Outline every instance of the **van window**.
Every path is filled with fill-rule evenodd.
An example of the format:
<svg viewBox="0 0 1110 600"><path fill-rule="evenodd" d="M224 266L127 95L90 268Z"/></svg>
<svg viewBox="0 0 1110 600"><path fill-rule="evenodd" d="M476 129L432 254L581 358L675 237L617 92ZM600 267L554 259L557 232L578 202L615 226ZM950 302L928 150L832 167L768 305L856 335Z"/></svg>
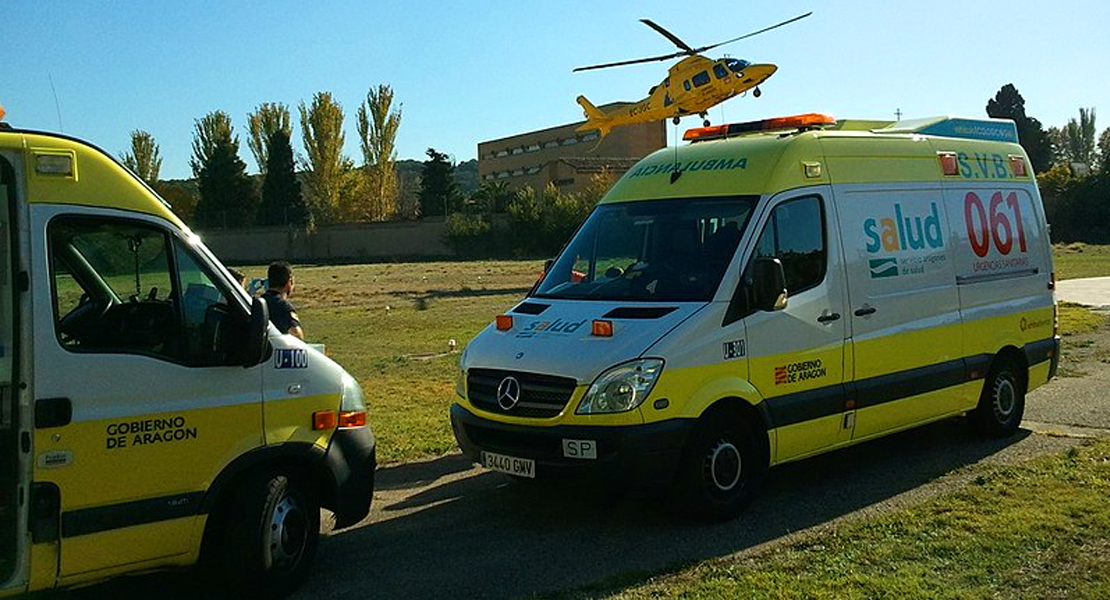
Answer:
<svg viewBox="0 0 1110 600"><path fill-rule="evenodd" d="M826 237L822 200L817 197L807 197L787 201L775 207L758 240L752 259L770 257L779 259L783 263L788 293L794 294L816 286L824 280L827 261L825 241Z"/></svg>
<svg viewBox="0 0 1110 600"><path fill-rule="evenodd" d="M691 79L695 87L700 87L705 85L710 82L710 77L707 71L702 71L692 77Z"/></svg>
<svg viewBox="0 0 1110 600"><path fill-rule="evenodd" d="M597 300L676 301L709 301L713 296L732 257L757 199L757 197L734 197L641 201L602 205L593 212L545 276L536 292L537 297Z"/></svg>
<svg viewBox="0 0 1110 600"><path fill-rule="evenodd" d="M217 333L232 308L224 295L185 250L163 230L147 224L122 220L64 216L51 222L48 228L56 335L64 348L75 352L134 353L190 364L208 364L224 360L225 354L220 352ZM212 305L223 306L213 313ZM175 270L175 254L180 268Z"/></svg>

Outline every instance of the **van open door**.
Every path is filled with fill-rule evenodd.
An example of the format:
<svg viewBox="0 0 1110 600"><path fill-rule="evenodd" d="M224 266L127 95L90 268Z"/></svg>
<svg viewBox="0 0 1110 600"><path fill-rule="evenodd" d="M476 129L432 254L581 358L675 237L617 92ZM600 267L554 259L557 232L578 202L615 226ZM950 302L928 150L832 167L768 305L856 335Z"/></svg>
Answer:
<svg viewBox="0 0 1110 600"><path fill-rule="evenodd" d="M20 428L18 404L13 383L16 378L16 335L15 288L12 275L16 272L12 239L14 230L16 199L15 170L9 161L0 155L0 246L0 590L20 583L12 580L21 572L21 515L26 509L26 502L20 502L21 478L24 472L20 455Z"/></svg>

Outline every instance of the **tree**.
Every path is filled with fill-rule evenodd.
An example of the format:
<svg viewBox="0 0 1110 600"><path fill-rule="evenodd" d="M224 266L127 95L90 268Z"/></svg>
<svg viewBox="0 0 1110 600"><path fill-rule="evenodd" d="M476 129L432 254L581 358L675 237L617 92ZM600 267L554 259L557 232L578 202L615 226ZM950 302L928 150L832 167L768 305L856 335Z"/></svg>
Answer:
<svg viewBox="0 0 1110 600"><path fill-rule="evenodd" d="M995 97L987 102L986 111L989 117L1010 119L1015 122L1018 132L1019 141L1028 154L1035 172L1042 172L1052 166L1053 160L1053 150L1051 141L1039 120L1026 116L1024 100L1014 85L1010 83L1002 87Z"/></svg>
<svg viewBox="0 0 1110 600"><path fill-rule="evenodd" d="M469 203L475 205L480 212L487 213L498 213L505 212L515 195L505 180L484 181L471 195Z"/></svg>
<svg viewBox="0 0 1110 600"><path fill-rule="evenodd" d="M457 209L460 197L457 184L454 179L454 167L446 154L437 151L433 148L428 148L426 154L430 159L424 162L421 180L421 187L419 196L421 216L443 216Z"/></svg>
<svg viewBox="0 0 1110 600"><path fill-rule="evenodd" d="M279 131L285 132L286 139L292 136L290 112L287 105L280 103L263 103L252 113L248 114L248 122L250 134L248 145L255 159L261 174L265 174L267 170L268 158L268 148L273 134Z"/></svg>
<svg viewBox="0 0 1110 600"><path fill-rule="evenodd" d="M1079 108L1079 121L1071 118L1063 130L1063 141L1066 145L1066 156L1069 163L1080 163L1092 169L1095 165L1096 143L1095 108Z"/></svg>
<svg viewBox="0 0 1110 600"><path fill-rule="evenodd" d="M279 128L270 135L266 151L267 161L257 221L259 225L287 225L304 226L309 223L308 212L295 171L295 163L289 133Z"/></svg>
<svg viewBox="0 0 1110 600"><path fill-rule="evenodd" d="M1101 134L1098 141L1098 170L1104 174L1110 175L1110 128L1106 128Z"/></svg>
<svg viewBox="0 0 1110 600"><path fill-rule="evenodd" d="M194 218L198 227L242 227L252 224L257 209L258 199L254 184L246 174L246 164L238 157L239 139L233 135L230 117L222 111L215 111L195 122L193 146L193 157L189 163L198 182L200 197L195 208Z"/></svg>
<svg viewBox="0 0 1110 600"><path fill-rule="evenodd" d="M307 156L304 178L308 193L308 202L310 213L310 226L316 223L333 221L340 217L343 211L344 197L350 186L350 173L354 163L343 155L344 136L343 129L344 114L341 106L334 100L329 92L321 92L314 95L311 106L307 107L302 101L299 107L303 143Z"/></svg>
<svg viewBox="0 0 1110 600"><path fill-rule="evenodd" d="M363 154L368 197L367 216L372 220L387 220L397 213L398 182L397 178L395 141L401 120L400 108L392 110L394 94L389 85L379 85L376 90L372 89L368 92L366 101L360 105L357 115L361 149Z"/></svg>
<svg viewBox="0 0 1110 600"><path fill-rule="evenodd" d="M142 130L134 130L131 134L131 150L121 156L122 163L135 174L152 186L158 181L162 162L159 146L154 140L151 134Z"/></svg>

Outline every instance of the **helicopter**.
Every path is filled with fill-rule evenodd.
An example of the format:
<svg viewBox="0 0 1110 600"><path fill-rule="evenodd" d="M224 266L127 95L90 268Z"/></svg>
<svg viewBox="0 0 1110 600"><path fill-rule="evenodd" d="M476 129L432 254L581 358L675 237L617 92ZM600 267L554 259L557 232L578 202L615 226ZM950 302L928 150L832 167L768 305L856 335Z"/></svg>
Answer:
<svg viewBox="0 0 1110 600"><path fill-rule="evenodd" d="M667 78L650 89L647 98L606 112L599 109L584 96L577 96L577 103L583 108L587 122L575 129L579 132L597 130L602 140L614 127L671 118L677 126L681 117L698 114L709 127L707 115L709 109L733 97L752 90L755 97L762 95L759 86L776 72L777 66L773 64L758 64L736 58L727 57L714 60L701 55L705 51L757 35L811 16L812 11L751 33L711 45L694 48L661 26L649 19L639 19L646 25L662 35L678 47L679 51L664 55L574 68L574 72L599 69L685 57L669 68Z"/></svg>

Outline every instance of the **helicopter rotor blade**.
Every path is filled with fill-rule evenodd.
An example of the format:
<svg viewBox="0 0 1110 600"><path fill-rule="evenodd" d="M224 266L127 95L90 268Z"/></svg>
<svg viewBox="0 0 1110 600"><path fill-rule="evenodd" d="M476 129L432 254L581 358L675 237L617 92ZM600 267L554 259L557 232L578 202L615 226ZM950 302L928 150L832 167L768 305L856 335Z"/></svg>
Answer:
<svg viewBox="0 0 1110 600"><path fill-rule="evenodd" d="M615 62L588 66L574 68L571 72L576 72L628 65L651 62L663 61L687 55L687 52L678 52L660 56L635 59Z"/></svg>
<svg viewBox="0 0 1110 600"><path fill-rule="evenodd" d="M776 24L738 37L714 44L698 48L693 51L699 53L724 45L752 37L777 28L803 19L813 14L812 11L806 13Z"/></svg>
<svg viewBox="0 0 1110 600"><path fill-rule="evenodd" d="M679 38L661 26L649 19L640 19L640 21L665 37L673 43L679 48L689 54L694 54L696 51L691 47Z"/></svg>

